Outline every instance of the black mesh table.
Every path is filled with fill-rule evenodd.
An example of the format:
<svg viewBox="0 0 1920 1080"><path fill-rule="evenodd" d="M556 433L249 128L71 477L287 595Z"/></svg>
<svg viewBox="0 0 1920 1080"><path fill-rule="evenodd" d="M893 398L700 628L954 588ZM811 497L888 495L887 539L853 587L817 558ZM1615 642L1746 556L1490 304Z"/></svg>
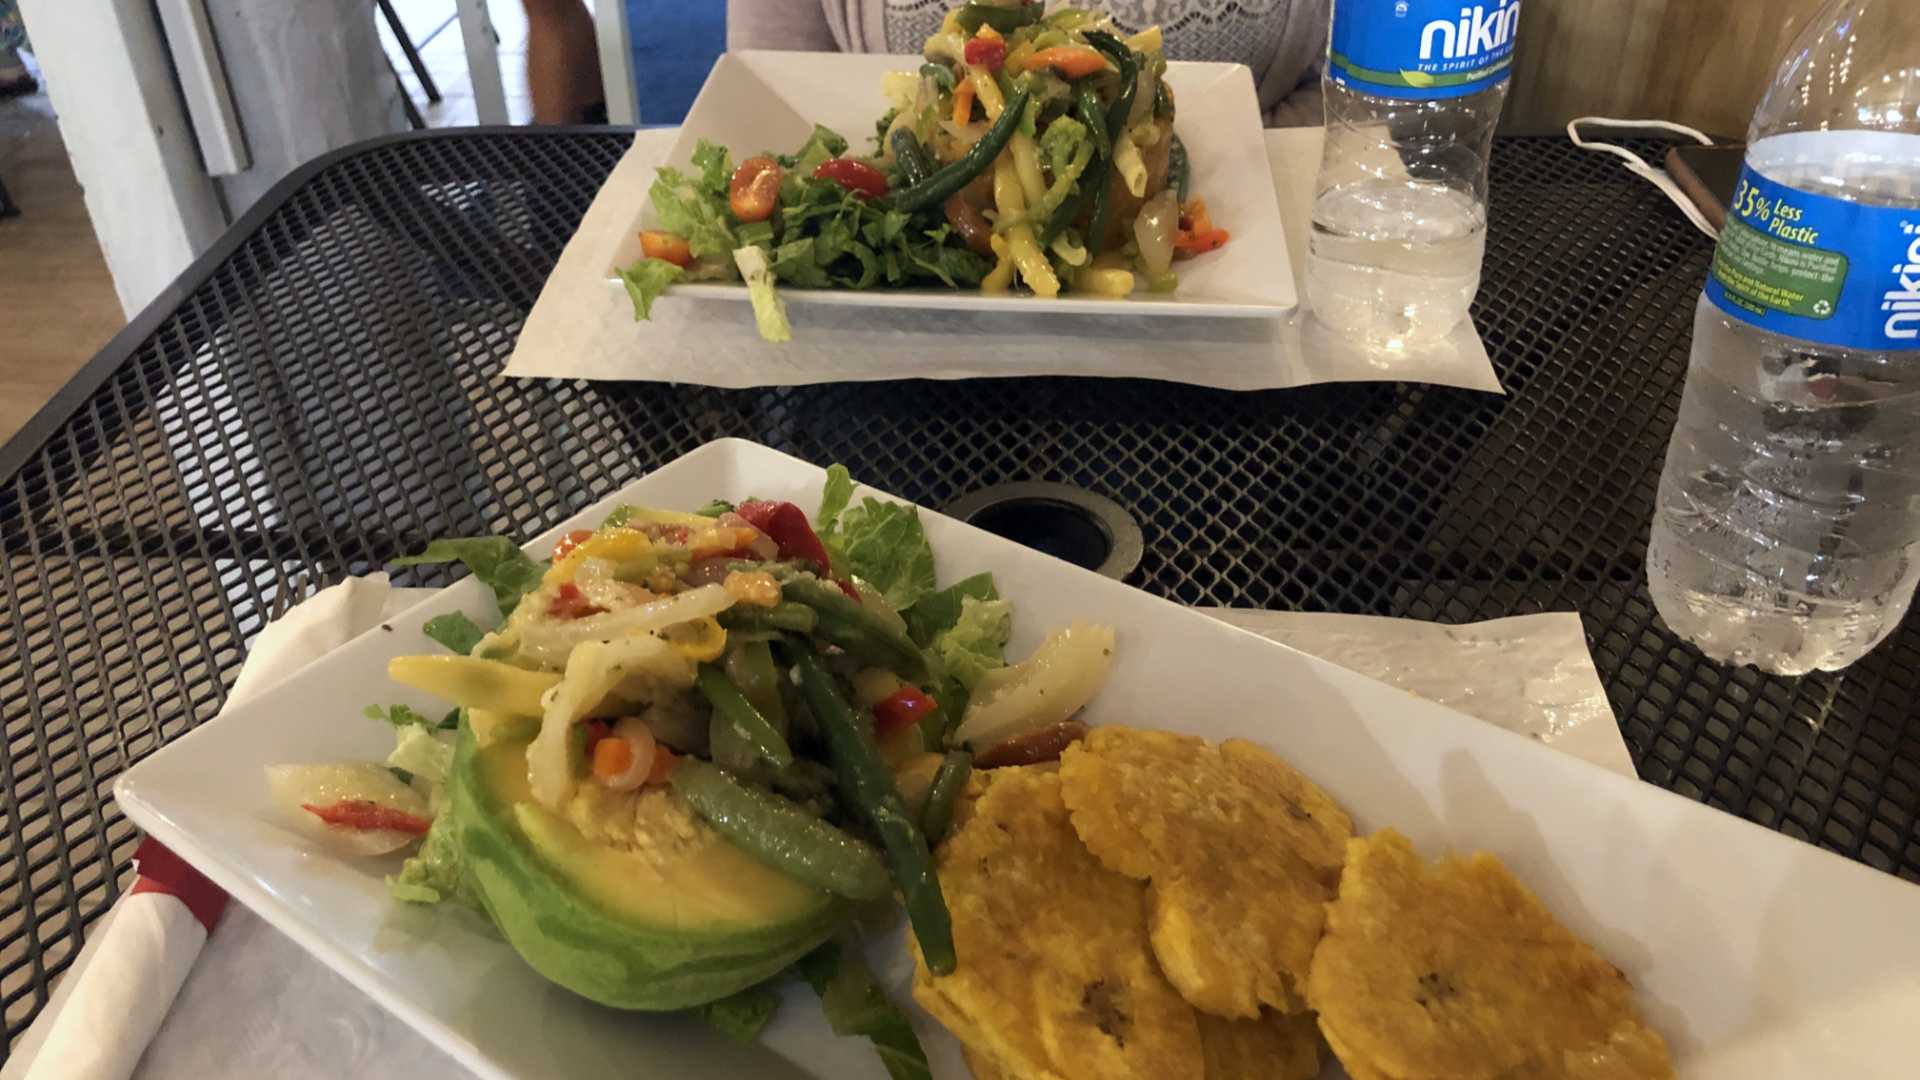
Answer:
<svg viewBox="0 0 1920 1080"><path fill-rule="evenodd" d="M1788 681L1713 665L1666 633L1649 604L1642 566L1656 480L1683 379L1693 310L1711 248L1650 185L1560 139L1505 139L1496 149L1488 259L1476 315L1508 397L1398 384L1239 394L1144 382L1053 380L882 383L751 390L498 380L518 329L565 241L630 138L609 130L477 130L380 139L312 163L270 194L0 452L0 701L7 740L0 770L0 990L10 1046L123 886L136 835L109 797L119 772L218 711L251 634L313 591L444 534L533 534L679 454L718 436L746 436L819 463L842 461L870 482L935 507L987 485L1020 480L1060 481L1107 495L1134 511L1146 534L1135 585L1184 603L1353 612L1453 622L1575 608L1643 779L1920 882L1920 617L1847 673Z"/></svg>

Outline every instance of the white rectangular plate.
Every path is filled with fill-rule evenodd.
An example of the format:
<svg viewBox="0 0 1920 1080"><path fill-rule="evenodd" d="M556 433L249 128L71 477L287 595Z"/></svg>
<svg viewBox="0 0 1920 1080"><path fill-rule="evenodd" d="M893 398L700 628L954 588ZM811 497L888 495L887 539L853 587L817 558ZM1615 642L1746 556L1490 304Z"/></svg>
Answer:
<svg viewBox="0 0 1920 1080"><path fill-rule="evenodd" d="M1232 241L1218 251L1178 264L1180 288L1167 296L1139 291L1124 300L1065 294L1050 301L1019 293L989 297L974 289L805 289L782 286L780 292L790 303L1020 312L1102 313L1282 317L1298 305L1253 79L1244 65L1170 61L1166 77L1178 103L1175 124L1192 162L1193 192L1205 198L1212 220L1232 233ZM866 153L877 119L888 109L881 78L888 72L915 70L923 61L918 56L747 51L726 54L715 64L664 164L685 169L700 138L729 147L736 161L762 151L792 153L804 143L817 122L847 137L853 154ZM640 259L639 230L658 226L649 201L627 229L608 273ZM743 285L709 283L674 286L667 295L747 301Z"/></svg>
<svg viewBox="0 0 1920 1080"><path fill-rule="evenodd" d="M1344 803L1364 830L1395 825L1431 855L1446 847L1494 851L1568 924L1626 972L1687 1077L1912 1077L1920 1040L1920 887L1600 768L929 511L923 514L943 581L989 569L1016 606L1015 656L1074 618L1110 623L1119 631L1115 675L1086 718L1254 740L1285 756ZM269 810L264 765L385 757L391 735L359 714L367 703L435 704L390 683L383 672L389 657L437 648L417 630L427 617L454 610L490 617L489 593L468 578L161 750L123 776L115 792L130 818L478 1073L500 1077L884 1077L865 1041L835 1038L804 991L793 991L760 1046L734 1046L684 1017L627 1015L589 1004L537 977L474 916L392 903L381 879L393 862L347 863L309 851ZM814 505L823 470L756 444L723 439L665 466L528 545L544 552L562 532L593 524L620 501L683 509L747 493ZM916 1017L940 1077L965 1078L952 1042L922 1015ZM909 970L897 937L875 945L875 962L902 1000Z"/></svg>

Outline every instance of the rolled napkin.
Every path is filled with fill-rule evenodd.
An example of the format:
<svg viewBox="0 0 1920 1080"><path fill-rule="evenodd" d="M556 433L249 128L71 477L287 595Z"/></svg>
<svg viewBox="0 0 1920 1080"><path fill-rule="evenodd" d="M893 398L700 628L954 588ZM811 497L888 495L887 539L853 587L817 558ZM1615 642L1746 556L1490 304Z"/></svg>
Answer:
<svg viewBox="0 0 1920 1080"><path fill-rule="evenodd" d="M226 894L151 837L141 844L134 856L140 877L87 944L93 955L72 986L25 1073L26 1080L126 1080L166 1016L228 901Z"/></svg>

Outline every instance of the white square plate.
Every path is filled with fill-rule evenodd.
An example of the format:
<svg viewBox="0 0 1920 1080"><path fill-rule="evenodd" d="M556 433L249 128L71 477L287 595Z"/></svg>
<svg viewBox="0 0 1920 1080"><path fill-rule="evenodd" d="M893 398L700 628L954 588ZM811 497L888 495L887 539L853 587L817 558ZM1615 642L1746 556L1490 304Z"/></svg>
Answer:
<svg viewBox="0 0 1920 1080"><path fill-rule="evenodd" d="M1087 719L1252 739L1279 752L1327 788L1365 829L1396 825L1431 855L1446 847L1494 851L1569 925L1629 974L1648 1017L1670 1042L1684 1076L1752 1080L1764 1077L1911 1077L1920 1054L1920 887L1584 762L934 513L923 513L943 581L989 569L1016 606L1015 656L1076 617L1117 627L1117 667ZM348 863L311 852L269 810L264 765L384 757L392 737L359 713L368 702L433 705L385 679L389 657L437 648L417 630L428 616L454 610L490 617L488 592L469 578L159 751L123 776L115 792L130 818L475 1071L490 1077L884 1077L865 1041L835 1038L804 991L792 992L761 1045L735 1046L683 1017L624 1014L594 1006L541 980L474 916L393 903L381 879L392 863ZM593 524L619 501L683 509L749 493L814 505L823 470L753 443L723 439L669 464L532 542L542 552L564 531ZM938 1077L965 1078L951 1039L917 1016ZM875 963L903 1001L909 971L897 938L876 945Z"/></svg>
<svg viewBox="0 0 1920 1080"><path fill-rule="evenodd" d="M1233 235L1226 247L1178 265L1180 288L1169 296L1138 291L1125 300L1069 295L1046 301L1029 295L986 296L973 289L808 289L780 286L789 303L995 311L1281 317L1294 309L1297 299L1262 129L1262 119L1251 74L1244 65L1170 61L1166 78L1178 101L1175 124L1192 162L1192 192L1205 198L1212 219ZM914 70L923 62L920 57L866 54L746 51L722 55L697 97L664 164L685 169L700 138L729 147L736 161L763 150L790 154L803 144L817 122L846 136L855 155L869 149L876 121L887 109L881 78L889 72ZM638 231L657 226L649 199L617 248L608 274L641 258ZM677 284L666 295L747 301L743 284Z"/></svg>

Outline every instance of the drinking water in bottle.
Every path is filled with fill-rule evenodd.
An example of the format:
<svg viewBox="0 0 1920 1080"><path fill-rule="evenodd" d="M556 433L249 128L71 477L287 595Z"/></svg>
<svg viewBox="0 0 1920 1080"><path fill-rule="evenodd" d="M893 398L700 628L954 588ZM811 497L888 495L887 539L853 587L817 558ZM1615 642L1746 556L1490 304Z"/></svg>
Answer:
<svg viewBox="0 0 1920 1080"><path fill-rule="evenodd" d="M1646 566L1653 600L1666 623L1711 657L1785 674L1839 669L1859 659L1897 627L1920 581L1920 4L1910 0L1831 0L1789 50L1751 125L1746 161L1696 314L1690 367L1657 498Z"/></svg>
<svg viewBox="0 0 1920 1080"><path fill-rule="evenodd" d="M1330 51L1323 79L1327 139L1313 209L1306 286L1313 315L1343 336L1386 351L1444 337L1464 320L1478 288L1485 247L1487 168L1491 139L1506 94L1520 12L1520 0L1334 0Z"/></svg>

